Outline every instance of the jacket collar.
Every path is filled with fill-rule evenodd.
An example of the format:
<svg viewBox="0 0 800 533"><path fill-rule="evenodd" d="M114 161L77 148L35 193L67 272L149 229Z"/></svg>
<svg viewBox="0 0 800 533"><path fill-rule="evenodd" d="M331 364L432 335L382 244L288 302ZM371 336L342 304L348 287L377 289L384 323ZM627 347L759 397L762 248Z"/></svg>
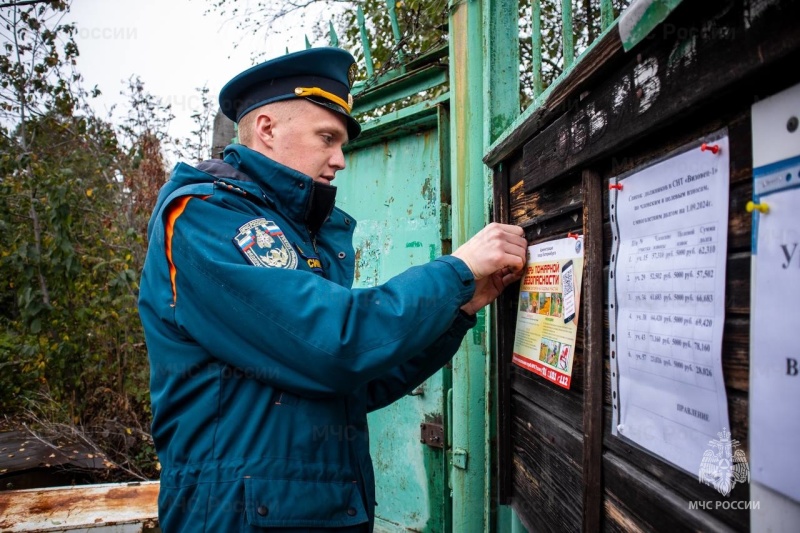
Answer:
<svg viewBox="0 0 800 533"><path fill-rule="evenodd" d="M298 222L303 222L311 199L314 183L310 177L277 162L258 152L240 144L233 144L226 147L223 156L224 161L251 178L261 189L267 198L277 204L283 214Z"/></svg>

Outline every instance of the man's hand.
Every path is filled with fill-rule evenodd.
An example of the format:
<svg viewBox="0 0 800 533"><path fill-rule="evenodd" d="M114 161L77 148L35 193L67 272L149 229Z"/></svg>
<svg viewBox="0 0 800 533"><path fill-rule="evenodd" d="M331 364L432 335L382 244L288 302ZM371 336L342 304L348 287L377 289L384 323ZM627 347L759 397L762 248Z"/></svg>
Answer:
<svg viewBox="0 0 800 533"><path fill-rule="evenodd" d="M455 251L452 255L464 261L475 276L476 288L472 300L460 308L466 313L473 314L486 305L490 303L510 284L520 279L524 270L527 245L523 230L518 226L493 223L488 225Z"/></svg>

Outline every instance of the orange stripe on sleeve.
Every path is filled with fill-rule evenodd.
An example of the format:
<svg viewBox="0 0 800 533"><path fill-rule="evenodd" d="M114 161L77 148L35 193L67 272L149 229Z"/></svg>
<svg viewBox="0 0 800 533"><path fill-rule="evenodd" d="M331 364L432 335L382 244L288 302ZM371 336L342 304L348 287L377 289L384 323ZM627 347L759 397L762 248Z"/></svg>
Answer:
<svg viewBox="0 0 800 533"><path fill-rule="evenodd" d="M167 217L166 232L166 253L169 269L173 298L173 306L177 300L177 293L176 280L177 270L173 261L172 250L172 240L174 233L174 226L177 220L185 210L189 201L194 196L186 196L178 199L174 204L170 206ZM208 198L205 196L200 198L203 199Z"/></svg>

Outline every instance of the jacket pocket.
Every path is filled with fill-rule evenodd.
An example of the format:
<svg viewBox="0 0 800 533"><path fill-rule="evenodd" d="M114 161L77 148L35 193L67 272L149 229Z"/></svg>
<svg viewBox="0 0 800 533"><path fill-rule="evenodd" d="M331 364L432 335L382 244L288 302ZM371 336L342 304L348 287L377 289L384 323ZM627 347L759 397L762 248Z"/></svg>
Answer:
<svg viewBox="0 0 800 533"><path fill-rule="evenodd" d="M368 519L357 484L353 482L326 482L295 480L280 480L257 478L245 478L245 503L248 525L259 527L343 527L366 523Z"/></svg>

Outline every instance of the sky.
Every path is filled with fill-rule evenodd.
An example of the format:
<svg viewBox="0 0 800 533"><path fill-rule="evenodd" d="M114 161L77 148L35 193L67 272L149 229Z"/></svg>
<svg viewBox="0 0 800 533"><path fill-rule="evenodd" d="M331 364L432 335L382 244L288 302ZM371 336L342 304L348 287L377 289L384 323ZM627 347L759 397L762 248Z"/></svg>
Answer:
<svg viewBox="0 0 800 533"><path fill-rule="evenodd" d="M237 29L234 22L217 14L203 15L211 0L73 0L70 14L66 20L77 24L76 42L80 52L76 69L84 76L84 85L87 90L97 85L103 94L91 103L98 114L104 117L115 103L117 117L124 113L125 97L120 95L131 75L140 75L147 91L160 98L163 104L171 104L174 116L168 134L182 139L189 136L194 126L190 115L202 107L197 89L207 83L212 101L216 104L219 91L229 79L252 65L252 53L265 52L270 57L305 48L304 34L312 32L298 21L280 35L252 37Z"/></svg>

